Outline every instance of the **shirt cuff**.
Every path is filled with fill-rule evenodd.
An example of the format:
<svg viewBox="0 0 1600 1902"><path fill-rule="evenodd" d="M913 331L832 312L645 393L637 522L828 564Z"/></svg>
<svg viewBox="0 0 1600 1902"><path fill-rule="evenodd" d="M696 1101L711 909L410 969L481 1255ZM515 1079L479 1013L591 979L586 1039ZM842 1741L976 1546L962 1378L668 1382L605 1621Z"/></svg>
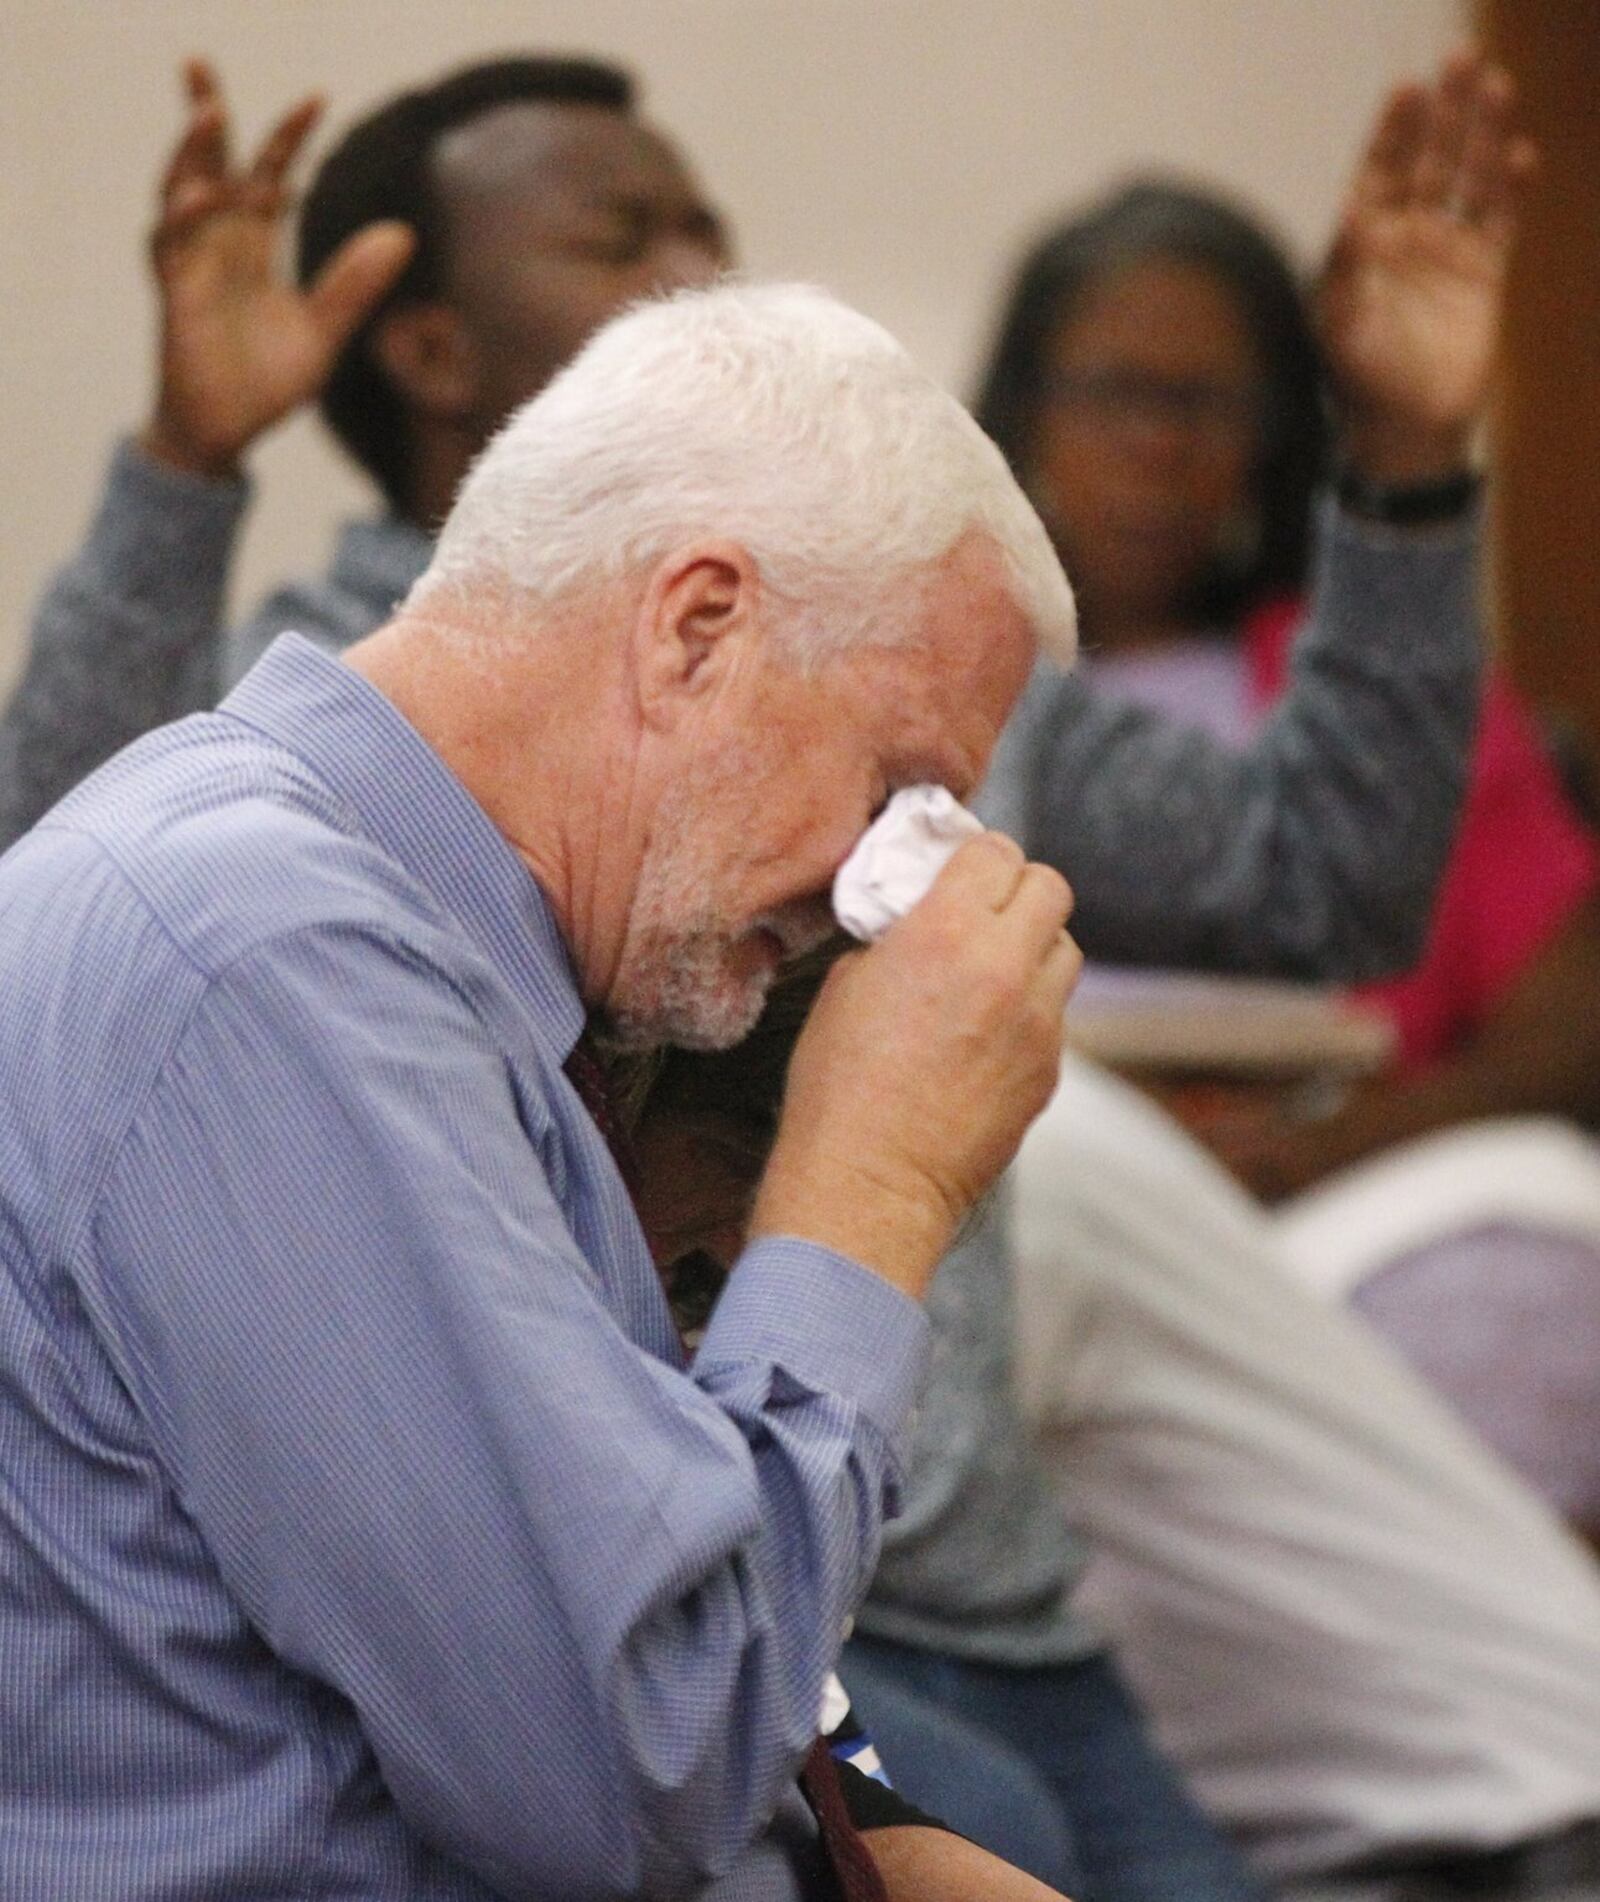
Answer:
<svg viewBox="0 0 1600 1902"><path fill-rule="evenodd" d="M856 1405L897 1450L923 1383L929 1352L930 1326L919 1303L853 1260L817 1244L779 1235L760 1239L744 1250L717 1304L693 1365L697 1375L718 1366L771 1364L811 1391L835 1395Z"/></svg>
<svg viewBox="0 0 1600 1902"><path fill-rule="evenodd" d="M86 541L85 558L94 569L112 580L118 599L159 610L186 626L199 606L211 627L217 623L238 527L252 494L248 479L214 480L167 468L153 459L130 438L118 444L111 461L106 487Z"/></svg>

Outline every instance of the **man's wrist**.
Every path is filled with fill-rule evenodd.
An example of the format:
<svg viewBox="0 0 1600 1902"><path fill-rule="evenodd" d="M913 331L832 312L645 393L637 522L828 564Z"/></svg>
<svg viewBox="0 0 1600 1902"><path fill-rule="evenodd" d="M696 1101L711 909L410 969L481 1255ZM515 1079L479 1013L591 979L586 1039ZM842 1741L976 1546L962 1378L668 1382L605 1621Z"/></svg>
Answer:
<svg viewBox="0 0 1600 1902"><path fill-rule="evenodd" d="M860 1165L826 1166L814 1157L794 1164L776 1151L762 1180L748 1230L749 1240L781 1234L818 1245L854 1261L920 1302L934 1270L952 1240L956 1225L950 1210L933 1196L899 1187Z"/></svg>
<svg viewBox="0 0 1600 1902"><path fill-rule="evenodd" d="M181 474L216 482L238 481L242 473L242 451L208 449L195 443L163 421L159 414L152 416L134 440L140 452L163 467Z"/></svg>
<svg viewBox="0 0 1600 1902"><path fill-rule="evenodd" d="M803 1386L847 1398L874 1427L898 1470L906 1424L925 1375L930 1329L923 1303L858 1262L815 1242L786 1234L749 1239L716 1305L693 1360L700 1376L714 1383L720 1369L764 1363L782 1367Z"/></svg>

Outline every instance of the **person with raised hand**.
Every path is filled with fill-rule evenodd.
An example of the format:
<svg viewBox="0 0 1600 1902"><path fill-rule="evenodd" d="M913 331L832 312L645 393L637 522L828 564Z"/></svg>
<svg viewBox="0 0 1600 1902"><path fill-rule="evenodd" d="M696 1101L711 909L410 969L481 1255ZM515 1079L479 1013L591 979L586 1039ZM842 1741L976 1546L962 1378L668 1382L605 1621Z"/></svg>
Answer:
<svg viewBox="0 0 1600 1902"><path fill-rule="evenodd" d="M1466 448L1489 393L1516 203L1532 162L1505 75L1480 56L1458 54L1430 85L1397 88L1357 164L1317 311L1336 370L1343 467L1331 455L1315 336L1296 280L1228 208L1197 207L1193 191L1144 184L1117 191L1041 243L1019 271L976 408L1046 520L1075 584L1088 659L1070 679L1041 678L1007 728L979 810L1072 880L1075 936L1091 958L1347 979L1384 974L1416 956L1454 829L1455 797L1423 794L1462 785L1476 710L1479 508ZM920 1414L911 1483L841 1668L868 1725L914 1796L924 1767L918 1734L873 1707L876 1686L928 1696L1026 1757L1055 1792L1065 1844L1049 1875L1072 1893L1124 1902L1253 1894L1252 1874L1184 1787L1074 1593L1092 1550L1061 1512L1048 1471L1016 1413L1009 1202L1005 1195L978 1215L929 1292L942 1352ZM1137 661L1174 631L1224 627L1236 606L1314 576L1283 703L1248 744L1193 723L1197 688L1147 707L1099 672L1114 647ZM958 1827L982 1828L983 1795L938 1774L943 1814ZM1068 1184L1092 1211L1105 1173ZM1064 1371L1083 1390L1097 1375L1088 1355ZM1174 1365L1206 1345L1173 1333ZM1224 283L1207 263L1215 248L1236 265ZM1382 1841L1381 1817L1355 1823Z"/></svg>
<svg viewBox="0 0 1600 1902"><path fill-rule="evenodd" d="M0 844L9 843L91 767L152 725L213 702L286 625L337 647L377 626L426 566L432 536L473 456L511 408L535 393L601 322L641 295L712 278L728 258L720 218L673 145L635 113L630 76L598 60L535 56L478 63L384 102L351 129L319 167L297 216L297 274L283 268L293 170L323 108L314 96L288 110L250 158L238 163L219 79L204 60L185 67L187 117L159 186L151 255L160 311L159 375L147 423L116 451L86 542L49 585L35 614L25 672L0 722ZM379 517L346 525L327 576L280 590L230 638L225 627L226 583L250 491L243 469L250 446L284 417L313 400L388 505Z"/></svg>

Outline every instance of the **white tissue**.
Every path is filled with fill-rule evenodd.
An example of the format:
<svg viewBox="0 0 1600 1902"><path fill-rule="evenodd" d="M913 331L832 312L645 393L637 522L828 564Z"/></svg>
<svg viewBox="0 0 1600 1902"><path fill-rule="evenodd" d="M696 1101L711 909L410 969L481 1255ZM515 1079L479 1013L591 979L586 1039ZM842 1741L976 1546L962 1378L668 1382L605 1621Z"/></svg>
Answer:
<svg viewBox="0 0 1600 1902"><path fill-rule="evenodd" d="M922 785L898 791L858 842L837 873L832 892L833 909L840 926L857 939L872 943L921 899L960 844L984 831L981 822L940 785Z"/></svg>

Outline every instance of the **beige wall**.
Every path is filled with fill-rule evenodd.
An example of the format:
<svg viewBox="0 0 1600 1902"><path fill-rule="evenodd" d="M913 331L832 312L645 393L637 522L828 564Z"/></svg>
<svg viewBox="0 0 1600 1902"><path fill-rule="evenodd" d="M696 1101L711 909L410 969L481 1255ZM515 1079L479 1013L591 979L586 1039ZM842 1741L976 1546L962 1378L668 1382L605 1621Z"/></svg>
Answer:
<svg viewBox="0 0 1600 1902"><path fill-rule="evenodd" d="M332 124L405 81L471 57L531 44L600 51L638 66L655 116L684 140L731 213L747 265L824 282L880 317L952 384L965 386L986 332L996 281L1022 238L1058 208L1129 165L1158 160L1224 181L1260 202L1308 257L1323 239L1358 133L1390 78L1431 62L1457 29L1456 0L538 0L456 0L448 7L405 0L0 0L0 669L12 663L36 586L77 534L111 435L138 415L146 394L151 321L140 256L154 173L177 118L174 64L185 51L209 51L224 67L243 127L252 136L284 100L315 85L330 95ZM270 578L320 561L332 519L359 502L360 491L303 419L259 452L262 501L252 518L238 589L248 597Z"/></svg>

